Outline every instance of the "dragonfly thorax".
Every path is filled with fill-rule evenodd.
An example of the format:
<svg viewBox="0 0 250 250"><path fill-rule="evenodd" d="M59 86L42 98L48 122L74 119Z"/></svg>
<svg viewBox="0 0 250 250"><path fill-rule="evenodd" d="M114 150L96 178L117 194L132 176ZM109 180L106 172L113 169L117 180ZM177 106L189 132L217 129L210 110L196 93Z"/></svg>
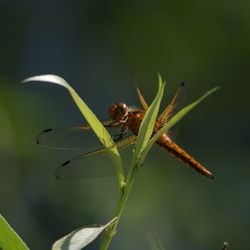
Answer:
<svg viewBox="0 0 250 250"><path fill-rule="evenodd" d="M120 103L116 103L112 104L112 105L109 109L109 114L112 120L115 121L120 121L125 119L128 113L128 107L125 103L119 102Z"/></svg>

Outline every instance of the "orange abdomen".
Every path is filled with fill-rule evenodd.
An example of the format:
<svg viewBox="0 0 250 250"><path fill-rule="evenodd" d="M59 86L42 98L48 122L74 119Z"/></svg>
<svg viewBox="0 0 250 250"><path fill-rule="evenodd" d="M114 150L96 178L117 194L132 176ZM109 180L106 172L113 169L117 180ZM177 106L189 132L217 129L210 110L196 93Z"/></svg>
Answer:
<svg viewBox="0 0 250 250"><path fill-rule="evenodd" d="M172 141L167 135L168 134L163 134L157 141L156 143L163 149L176 158L185 163L191 167L199 173L211 179L213 179L215 178L213 174L209 172L209 171L193 158L184 150Z"/></svg>

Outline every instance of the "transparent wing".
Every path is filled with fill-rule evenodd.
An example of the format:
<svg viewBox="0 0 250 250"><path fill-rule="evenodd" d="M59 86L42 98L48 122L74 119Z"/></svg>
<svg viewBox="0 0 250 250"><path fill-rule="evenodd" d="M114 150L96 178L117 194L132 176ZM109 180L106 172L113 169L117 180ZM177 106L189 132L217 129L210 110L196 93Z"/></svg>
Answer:
<svg viewBox="0 0 250 250"><path fill-rule="evenodd" d="M135 85L137 93L138 96L142 106L143 106L144 110L146 111L148 109L148 105L145 99L141 93L139 88Z"/></svg>
<svg viewBox="0 0 250 250"><path fill-rule="evenodd" d="M176 92L170 103L160 115L158 119L158 121L162 124L166 123L169 118L171 117L183 108L186 102L187 98L187 92L188 86L187 84L183 82L179 87Z"/></svg>
<svg viewBox="0 0 250 250"><path fill-rule="evenodd" d="M181 110L185 105L187 100L188 88L188 84L184 83L181 83L170 103L160 115L158 119L157 119L160 123L162 127L167 121ZM175 140L176 139L179 127L179 121L176 125L171 128L168 132L168 136L173 140Z"/></svg>
<svg viewBox="0 0 250 250"><path fill-rule="evenodd" d="M56 149L81 149L85 147L91 148L92 147L96 145L101 144L100 143L91 129L89 125L77 125L75 126L63 127L47 129L43 131L37 136L36 140L37 144L42 146L44 147ZM102 122L104 126L109 126L111 123L111 121L104 121L106 122ZM120 133L114 130L114 134L115 132Z"/></svg>
<svg viewBox="0 0 250 250"><path fill-rule="evenodd" d="M55 175L57 179L66 179L70 180L83 179L87 179L101 177L106 177L115 175L115 169L113 164L106 149L101 147L100 149L93 151L88 152L73 158L63 163L56 171ZM117 142L116 145L119 150L125 149L129 149L128 145L133 145L136 141L136 135L131 135L126 138ZM130 152L131 154L131 150L124 150L128 152L123 151L125 156ZM128 158L127 156L123 159Z"/></svg>
<svg viewBox="0 0 250 250"><path fill-rule="evenodd" d="M137 94L141 103L141 104L145 111L148 109L148 105L145 99L141 93L139 87L136 85L138 85L136 81L132 72L131 71L131 75L130 73L132 81L136 89Z"/></svg>

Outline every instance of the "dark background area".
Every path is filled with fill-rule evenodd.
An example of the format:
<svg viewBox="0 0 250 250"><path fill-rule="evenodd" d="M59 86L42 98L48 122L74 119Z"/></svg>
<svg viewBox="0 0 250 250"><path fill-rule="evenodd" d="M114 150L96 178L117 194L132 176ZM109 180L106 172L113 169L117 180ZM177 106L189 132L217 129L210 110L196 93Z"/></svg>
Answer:
<svg viewBox="0 0 250 250"><path fill-rule="evenodd" d="M221 86L221 90L204 101L183 120L177 138L178 143L216 175L215 182L204 178L160 150L154 149L139 173L110 249L149 249L148 235L155 231L167 249L219 249L223 241L229 241L231 249L247 249L249 245L250 219L249 143L250 37L250 1L236 1L47 1L21 1L0 1L0 158L0 212L21 236L31 249L41 250L49 248L56 239L79 227L96 223L103 224L111 219L117 197L117 180L113 178L79 181L58 181L53 178L57 165L80 152L62 152L45 149L35 145L35 137L44 128L82 123L83 119L66 91L58 87L40 83L26 85L19 83L26 77L48 73L60 75L70 83L99 118L106 118L109 105L115 101L122 101L134 105L139 105L130 76L133 72L147 100L152 100L157 90L157 72L161 73L167 83L163 106L167 104L181 81L189 82L189 101L194 100L213 86ZM88 248L97 250L98 242Z"/></svg>

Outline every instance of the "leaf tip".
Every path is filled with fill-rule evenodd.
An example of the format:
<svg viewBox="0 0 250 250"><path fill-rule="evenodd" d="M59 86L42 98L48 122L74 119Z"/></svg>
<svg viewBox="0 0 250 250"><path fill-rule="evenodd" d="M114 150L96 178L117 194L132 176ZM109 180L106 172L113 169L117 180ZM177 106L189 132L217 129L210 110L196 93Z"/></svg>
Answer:
<svg viewBox="0 0 250 250"><path fill-rule="evenodd" d="M221 87L219 86L217 86L213 88L207 92L207 95L209 95L221 89Z"/></svg>
<svg viewBox="0 0 250 250"><path fill-rule="evenodd" d="M163 84L163 80L161 75L158 71L157 75L159 84Z"/></svg>
<svg viewBox="0 0 250 250"><path fill-rule="evenodd" d="M212 89L215 91L220 90L222 88L219 86L217 86Z"/></svg>

